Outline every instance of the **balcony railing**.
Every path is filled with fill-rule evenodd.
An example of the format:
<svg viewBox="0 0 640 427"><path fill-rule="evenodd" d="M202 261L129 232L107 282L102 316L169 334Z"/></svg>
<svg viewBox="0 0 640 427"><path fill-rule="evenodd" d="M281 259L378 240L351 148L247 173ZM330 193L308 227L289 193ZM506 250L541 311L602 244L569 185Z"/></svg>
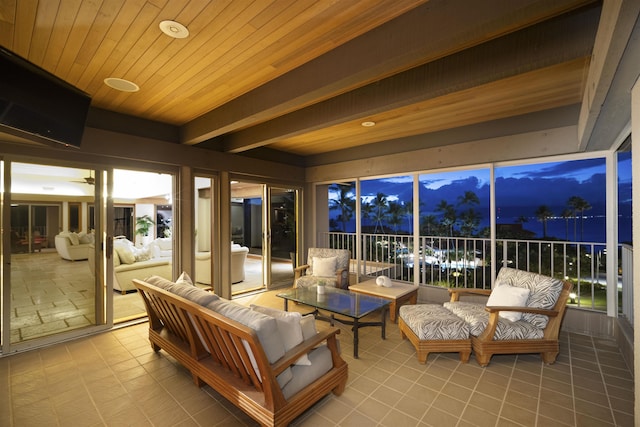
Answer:
<svg viewBox="0 0 640 427"><path fill-rule="evenodd" d="M355 233L328 232L322 235L320 245L328 247L350 249L353 259L351 272L369 276L386 275L396 280L414 282L416 274L418 285L490 289L491 285L491 239L433 236L420 236L418 244L418 251L414 251L414 236L386 234L362 234L359 242ZM574 291L571 296L570 306L590 310L607 311L606 248L605 243L501 239L496 239L497 271L501 265L573 281ZM632 321L632 248L622 244L618 252L620 271L617 294L619 311ZM358 244L361 250L361 259L356 259Z"/></svg>

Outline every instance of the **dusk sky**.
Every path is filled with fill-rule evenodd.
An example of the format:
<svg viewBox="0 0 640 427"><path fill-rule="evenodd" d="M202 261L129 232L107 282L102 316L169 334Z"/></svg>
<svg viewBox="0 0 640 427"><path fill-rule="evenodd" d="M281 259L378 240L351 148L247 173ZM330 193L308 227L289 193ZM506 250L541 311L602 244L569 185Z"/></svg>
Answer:
<svg viewBox="0 0 640 427"><path fill-rule="evenodd" d="M579 196L593 207L585 212L585 241L593 239L604 241L605 201L605 158L579 160L514 166L497 167L495 171L496 183L496 207L498 211L498 223L514 223L521 215L530 219L523 227L542 237L542 226L535 216L536 209L541 205L546 205L555 215L560 216L567 207L569 197ZM480 204L474 208L482 215L481 226L489 226L490 181L489 169L469 170L426 174L420 175L421 216L432 214L437 216L436 207L442 200L457 206L459 196L470 190L478 196ZM362 201L370 201L379 193L386 195L389 201L406 202L412 200L412 176L397 177L362 181ZM622 153L618 162L620 215L621 241L630 241L631 229L630 215L631 189L631 162L630 153ZM565 239L566 220L559 218L549 221L548 235ZM332 211L332 217L337 216L338 211Z"/></svg>

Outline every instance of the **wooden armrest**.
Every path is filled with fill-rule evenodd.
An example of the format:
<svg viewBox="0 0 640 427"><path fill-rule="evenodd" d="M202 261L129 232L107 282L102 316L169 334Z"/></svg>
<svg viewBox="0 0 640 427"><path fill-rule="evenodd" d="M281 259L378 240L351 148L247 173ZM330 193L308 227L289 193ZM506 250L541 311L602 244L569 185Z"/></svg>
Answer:
<svg viewBox="0 0 640 427"><path fill-rule="evenodd" d="M301 265L295 268L294 269L294 281L303 276L305 271L310 267L308 264L304 264L306 265Z"/></svg>
<svg viewBox="0 0 640 427"><path fill-rule="evenodd" d="M458 301L460 296L465 295L473 295L488 296L491 294L491 290L487 289L462 288L455 288L453 289L448 289L450 297L450 302Z"/></svg>
<svg viewBox="0 0 640 427"><path fill-rule="evenodd" d="M484 309L490 313L504 311L511 311L527 313L544 315L552 317L556 317L559 313L555 310L530 307L520 306L522 307L514 306L486 306Z"/></svg>
<svg viewBox="0 0 640 427"><path fill-rule="evenodd" d="M348 281L348 277L349 277L347 268L341 268L336 271L336 287L344 289L348 289L349 284Z"/></svg>
<svg viewBox="0 0 640 427"><path fill-rule="evenodd" d="M309 268L310 266L307 264L303 265L301 265L295 268L294 271L298 271L302 272Z"/></svg>
<svg viewBox="0 0 640 427"><path fill-rule="evenodd" d="M275 376L281 373L298 359L323 342L333 338L340 333L340 329L332 327L318 332L317 334L294 347L288 351L276 362L271 366Z"/></svg>

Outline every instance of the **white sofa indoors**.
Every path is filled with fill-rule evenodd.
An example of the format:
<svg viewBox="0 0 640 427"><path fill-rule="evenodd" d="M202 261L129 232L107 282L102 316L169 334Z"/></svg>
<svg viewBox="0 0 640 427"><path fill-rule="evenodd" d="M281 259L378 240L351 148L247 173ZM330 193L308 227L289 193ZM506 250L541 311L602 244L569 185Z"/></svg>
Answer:
<svg viewBox="0 0 640 427"><path fill-rule="evenodd" d="M78 233L72 232L62 232L55 236L55 247L61 258L72 261L81 260L87 260L92 249L92 245L94 242L94 235L82 232Z"/></svg>
<svg viewBox="0 0 640 427"><path fill-rule="evenodd" d="M240 245L232 243L231 248L231 279L232 283L238 283L245 280L245 270L244 268L247 255L250 252L248 248ZM211 285L211 265L210 260L211 256L211 252L196 252L195 277L196 282L203 284Z"/></svg>
<svg viewBox="0 0 640 427"><path fill-rule="evenodd" d="M124 238L114 239L114 253L113 257L114 273L114 280L113 284L114 288L124 294L129 291L134 291L133 279L138 279L143 280L148 277L155 275L171 280L172 278L172 262L171 239L157 239L142 248L138 248L130 241Z"/></svg>

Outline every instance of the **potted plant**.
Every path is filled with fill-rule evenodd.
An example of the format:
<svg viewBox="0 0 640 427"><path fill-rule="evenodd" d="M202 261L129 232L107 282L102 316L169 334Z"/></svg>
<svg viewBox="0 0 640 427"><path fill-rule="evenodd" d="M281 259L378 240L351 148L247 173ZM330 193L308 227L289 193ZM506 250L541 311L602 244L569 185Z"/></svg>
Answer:
<svg viewBox="0 0 640 427"><path fill-rule="evenodd" d="M152 218L148 215L144 215L136 218L136 234L140 236L144 244L147 237L148 237L152 227L156 224L155 223Z"/></svg>

